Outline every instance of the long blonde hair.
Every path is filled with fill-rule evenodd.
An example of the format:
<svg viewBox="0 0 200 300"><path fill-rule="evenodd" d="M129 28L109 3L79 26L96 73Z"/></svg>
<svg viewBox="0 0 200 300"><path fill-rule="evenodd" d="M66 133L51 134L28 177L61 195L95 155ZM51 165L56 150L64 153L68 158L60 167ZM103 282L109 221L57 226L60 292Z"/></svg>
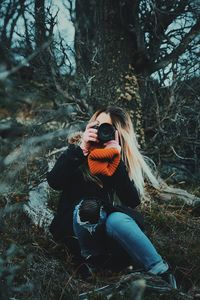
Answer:
<svg viewBox="0 0 200 300"><path fill-rule="evenodd" d="M159 189L160 185L156 177L153 173L153 168L150 167L151 164L155 166L153 160L141 154L139 150L139 146L130 116L127 111L119 107L109 106L110 107L103 108L96 111L91 118L90 122L94 121L102 112L109 114L113 124L116 128L119 134L119 138L121 147L121 157L124 162L128 172L130 179L134 181L135 186L140 196L144 197L145 190L144 192L145 181L143 180L147 179L151 183L154 188Z"/></svg>

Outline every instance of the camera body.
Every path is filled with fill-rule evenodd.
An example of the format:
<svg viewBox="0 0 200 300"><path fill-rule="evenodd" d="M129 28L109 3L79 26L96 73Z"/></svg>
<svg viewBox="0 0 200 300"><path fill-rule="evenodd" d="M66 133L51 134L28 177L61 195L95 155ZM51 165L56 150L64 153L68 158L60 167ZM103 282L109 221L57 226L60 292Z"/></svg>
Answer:
<svg viewBox="0 0 200 300"><path fill-rule="evenodd" d="M111 140L114 140L115 138L115 127L112 125L108 123L103 123L100 125L95 125L93 128L97 129L97 132L98 138L102 143L107 142Z"/></svg>

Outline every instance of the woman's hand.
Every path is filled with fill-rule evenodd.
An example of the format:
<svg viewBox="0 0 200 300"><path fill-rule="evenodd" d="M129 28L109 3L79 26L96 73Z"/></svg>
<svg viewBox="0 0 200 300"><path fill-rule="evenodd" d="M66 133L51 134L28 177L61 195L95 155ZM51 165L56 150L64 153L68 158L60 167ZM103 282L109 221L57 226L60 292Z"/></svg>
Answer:
<svg viewBox="0 0 200 300"><path fill-rule="evenodd" d="M94 147L94 144L91 143L99 143L97 132L97 129L93 128L91 128L98 124L98 121L93 121L95 122L91 122L87 125L82 137L82 140L80 146L83 151L84 155L86 156L90 151L90 149Z"/></svg>
<svg viewBox="0 0 200 300"><path fill-rule="evenodd" d="M115 140L111 140L105 143L104 144L104 148L114 148L118 149L119 153L121 152L121 147L119 143L119 135L117 129L115 132Z"/></svg>

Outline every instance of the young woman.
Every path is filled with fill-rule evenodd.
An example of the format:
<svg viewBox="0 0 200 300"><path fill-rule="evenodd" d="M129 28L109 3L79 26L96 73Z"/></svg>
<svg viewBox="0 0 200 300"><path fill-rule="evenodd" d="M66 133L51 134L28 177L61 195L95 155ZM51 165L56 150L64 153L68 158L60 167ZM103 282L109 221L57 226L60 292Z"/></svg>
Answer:
<svg viewBox="0 0 200 300"><path fill-rule="evenodd" d="M159 184L138 148L137 140L129 114L124 110L118 107L108 107L96 111L91 118L79 140L76 144L71 140L67 149L58 159L51 171L47 173L47 179L49 184L53 189L62 191L62 193L56 214L49 229L56 241L65 243L71 252L77 257L81 254L84 261L97 266L97 262L104 266L114 266L118 269L125 265L131 264L139 267L152 274L159 275L176 289L176 281L167 262L160 255L144 232L144 228L141 216L134 208L138 206L145 196L144 185L145 178L157 189Z"/></svg>

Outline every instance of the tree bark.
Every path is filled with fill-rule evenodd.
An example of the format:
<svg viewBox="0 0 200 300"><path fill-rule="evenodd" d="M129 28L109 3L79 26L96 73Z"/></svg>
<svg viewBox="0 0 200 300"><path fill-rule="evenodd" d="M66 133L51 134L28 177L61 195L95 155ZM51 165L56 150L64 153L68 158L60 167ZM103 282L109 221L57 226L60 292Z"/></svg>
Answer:
<svg viewBox="0 0 200 300"><path fill-rule="evenodd" d="M134 18L135 8L137 0L133 6L132 1L125 1L103 0L95 1L77 0L76 3L75 43L76 59L76 79L80 88L81 97L87 98L88 103L95 109L103 105L113 104L124 107L129 110L135 126L140 143L144 143L144 135L141 124L141 119L142 115L141 110L141 100L139 96L138 85L133 61L134 55L134 50L137 51L137 41L134 32Z"/></svg>
<svg viewBox="0 0 200 300"><path fill-rule="evenodd" d="M35 0L34 14L35 22L35 44L36 52L37 50L42 48L42 46L46 44L49 37L47 37L46 23L45 6L45 0ZM39 53L32 61L33 66L37 69L37 79L42 79L47 76L51 75L51 57L49 47L42 50Z"/></svg>

